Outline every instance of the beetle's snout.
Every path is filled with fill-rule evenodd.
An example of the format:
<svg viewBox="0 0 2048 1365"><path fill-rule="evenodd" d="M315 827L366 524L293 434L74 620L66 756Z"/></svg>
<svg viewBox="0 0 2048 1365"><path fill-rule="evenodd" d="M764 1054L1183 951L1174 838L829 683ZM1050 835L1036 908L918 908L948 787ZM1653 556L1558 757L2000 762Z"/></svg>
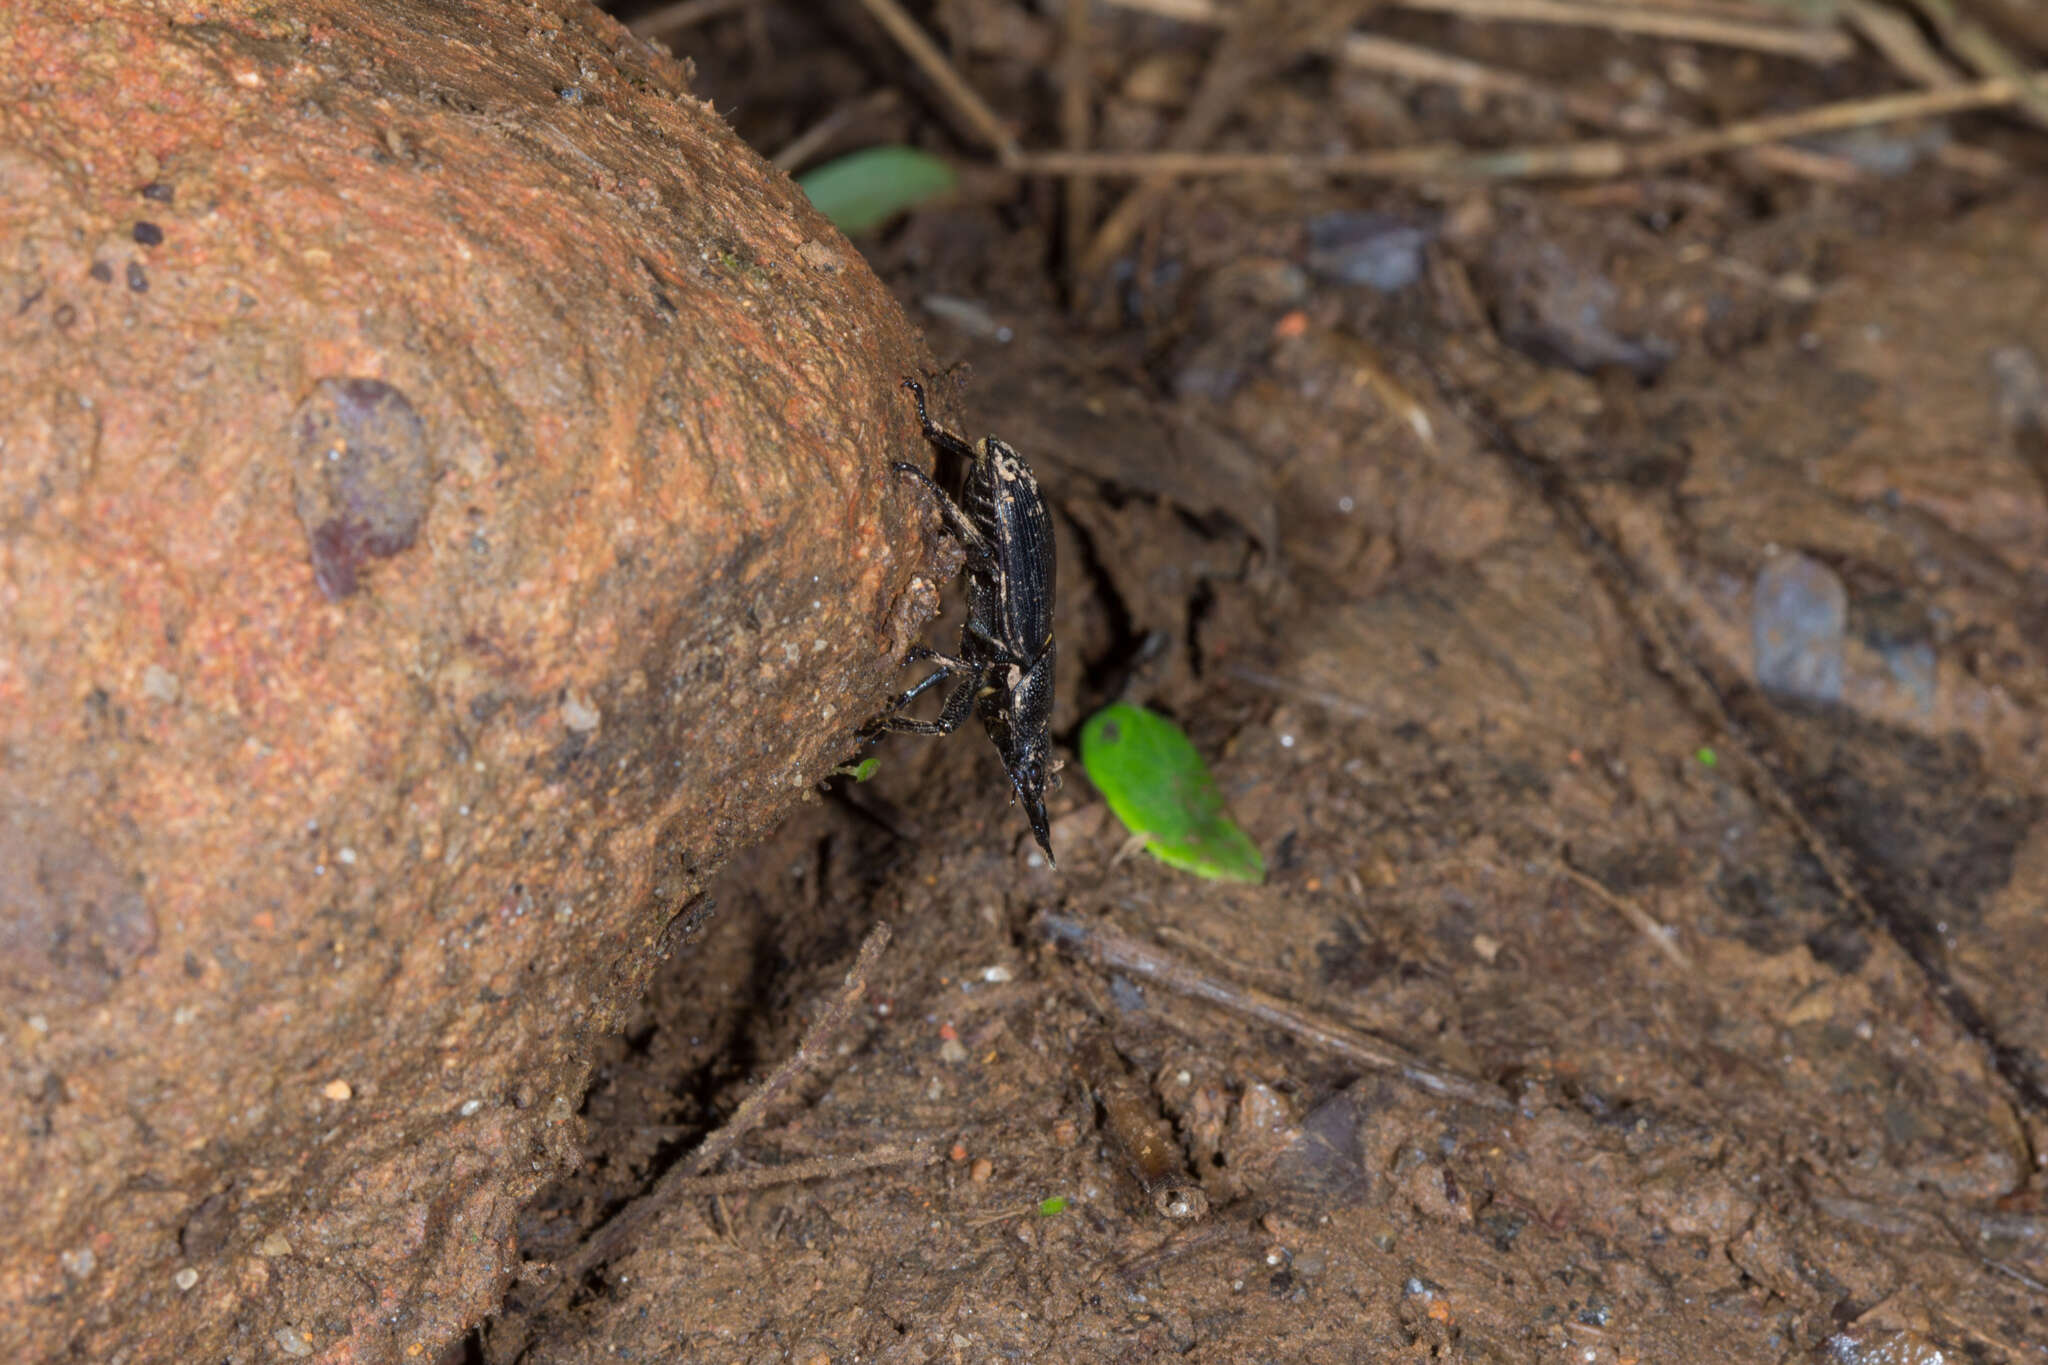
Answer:
<svg viewBox="0 0 2048 1365"><path fill-rule="evenodd" d="M1045 854L1049 865L1056 866L1050 846L1049 821L1044 801L1050 769L1042 752L1035 750L1019 756L1010 769L1014 792L1013 799L1022 806L1037 842Z"/></svg>
<svg viewBox="0 0 2048 1365"><path fill-rule="evenodd" d="M1056 862L1050 846L1049 823L1045 806L1041 797L1027 794L1021 802L1036 841L1044 853L1048 866L1057 868Z"/></svg>

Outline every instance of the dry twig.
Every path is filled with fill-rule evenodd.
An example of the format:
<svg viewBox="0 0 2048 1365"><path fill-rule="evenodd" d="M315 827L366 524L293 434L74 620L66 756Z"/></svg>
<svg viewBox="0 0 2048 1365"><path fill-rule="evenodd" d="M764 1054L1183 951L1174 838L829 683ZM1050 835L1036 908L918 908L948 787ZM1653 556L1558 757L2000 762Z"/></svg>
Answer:
<svg viewBox="0 0 2048 1365"><path fill-rule="evenodd" d="M726 1124L708 1136L689 1156L665 1173L652 1189L625 1205L612 1218L594 1230L575 1253L557 1266L549 1293L524 1316L532 1318L583 1281L585 1276L617 1255L631 1237L660 1212L693 1195L749 1186L727 1185L716 1177L706 1186L702 1177L748 1133L757 1127L769 1106L827 1054L827 1046L866 992L868 975L892 936L888 924L877 924L863 943L838 992L802 1036L797 1051L740 1105ZM865 1155L884 1159L864 1161L862 1155L824 1160L840 1162L836 1169L819 1169L819 1175L908 1162L901 1148L880 1148ZM790 1166L775 1172L785 1179L815 1176L789 1176Z"/></svg>
<svg viewBox="0 0 2048 1365"><path fill-rule="evenodd" d="M1230 26L1209 62L1187 108L1167 138L1168 154L1195 154L1209 144L1234 113L1242 96L1258 81L1298 58L1303 52L1319 48L1347 29L1365 0L1263 0L1254 22ZM1141 180L1107 216L1081 256L1077 269L1082 276L1093 276L1123 252L1171 183L1172 174L1140 171ZM1084 172L1093 159L1085 156L1074 163L1074 169Z"/></svg>
<svg viewBox="0 0 2048 1365"><path fill-rule="evenodd" d="M2035 124L2048 127L2048 93L2024 85L2025 71L2021 62L1990 29L1959 10L1952 0L1914 0L1914 4L1946 45L1980 75L2012 79L2023 83L2018 100Z"/></svg>
<svg viewBox="0 0 2048 1365"><path fill-rule="evenodd" d="M1679 969L1691 973L1694 964L1670 928L1659 923L1633 901L1614 892L1595 877L1560 857L1556 869L1564 876L1620 915Z"/></svg>
<svg viewBox="0 0 2048 1365"><path fill-rule="evenodd" d="M797 1052L776 1069L735 1111L725 1125L707 1137L678 1169L693 1177L709 1170L748 1132L758 1125L768 1106L824 1057L830 1040L849 1017L866 991L868 976L890 940L892 931L886 923L878 923L866 937L840 988L802 1036ZM661 1184L645 1198L652 1200L662 1196Z"/></svg>
<svg viewBox="0 0 2048 1365"><path fill-rule="evenodd" d="M1761 52L1826 65L1852 56L1855 46L1845 35L1832 28L1738 21L1653 6L1628 6L1606 3L1580 3L1575 0L1396 0L1402 7L1482 20L1584 27Z"/></svg>
<svg viewBox="0 0 2048 1365"><path fill-rule="evenodd" d="M1390 1072L1433 1094L1494 1109L1510 1108L1507 1098L1492 1085L1434 1067L1391 1043L1376 1039L1264 992L1213 977L1155 947L1102 926L1051 912L1041 912L1033 922L1040 934L1079 953L1099 965L1113 967L1152 982L1178 994L1210 1002L1243 1017L1281 1029L1303 1041L1373 1070Z"/></svg>
<svg viewBox="0 0 2048 1365"><path fill-rule="evenodd" d="M807 164L850 124L890 110L901 97L897 90L885 87L839 105L795 137L772 157L771 161L777 168L792 174Z"/></svg>
<svg viewBox="0 0 2048 1365"><path fill-rule="evenodd" d="M1874 0L1844 0L1843 16L1896 70L1916 84L1930 88L1947 88L1960 83L1962 78L1948 61L1927 42L1912 19L1898 10Z"/></svg>
<svg viewBox="0 0 2048 1365"><path fill-rule="evenodd" d="M1092 142L1089 12L1090 0L1065 0L1061 90L1059 110L1063 149L1076 152L1087 150ZM1062 248L1071 276L1092 226L1095 210L1095 181L1079 174L1067 178L1064 197L1064 224ZM1070 278L1073 298L1080 299L1079 278Z"/></svg>
<svg viewBox="0 0 2048 1365"><path fill-rule="evenodd" d="M1599 127L1644 131L1646 120L1652 130L1673 135L1696 131L1682 119L1623 103L1601 93L1555 87L1529 75L1393 39L1353 31L1342 38L1335 47L1336 59L1356 69L1416 82L1441 84L1455 89L1556 107L1577 120ZM1782 146L1761 146L1750 153L1769 170L1836 184L1859 177L1853 165L1801 149ZM1223 26L1235 17L1216 0L1109 0L1130 10L1157 14L1193 24Z"/></svg>
<svg viewBox="0 0 2048 1365"><path fill-rule="evenodd" d="M662 33L682 29L745 8L752 0L679 0L633 19L627 26L630 32L641 37L656 36Z"/></svg>
<svg viewBox="0 0 2048 1365"><path fill-rule="evenodd" d="M895 0L860 0L864 7L928 76L972 130L995 151L1001 164L1013 165L1022 155L1021 147L1004 123L951 63L913 17Z"/></svg>
<svg viewBox="0 0 2048 1365"><path fill-rule="evenodd" d="M1471 19L1592 28L1763 52L1824 64L1846 59L1855 51L1852 41L1834 29L1722 17L1652 6L1580 3L1575 0L1395 0L1403 8L1449 14ZM1215 0L1109 0L1120 8L1191 23L1214 24L1231 22L1234 15Z"/></svg>
<svg viewBox="0 0 2048 1365"><path fill-rule="evenodd" d="M674 1183L677 1198L733 1193L823 1178L834 1178L863 1171L889 1167L928 1164L937 1158L935 1149L927 1144L887 1144L864 1151L841 1155L815 1157L772 1166L684 1177Z"/></svg>
<svg viewBox="0 0 2048 1365"><path fill-rule="evenodd" d="M2044 90L2041 72L2023 81L2000 77L1940 90L1899 93L1841 102L1638 143L1608 138L1478 152L1443 144L1343 154L1174 152L1072 154L1048 151L1026 155L1016 169L1026 174L1066 176L1079 172L1108 177L1145 177L1149 182L1174 177L1266 175L1409 181L1451 180L1599 179L1642 173L1701 156L1758 147L1822 133L2013 104L2025 93Z"/></svg>

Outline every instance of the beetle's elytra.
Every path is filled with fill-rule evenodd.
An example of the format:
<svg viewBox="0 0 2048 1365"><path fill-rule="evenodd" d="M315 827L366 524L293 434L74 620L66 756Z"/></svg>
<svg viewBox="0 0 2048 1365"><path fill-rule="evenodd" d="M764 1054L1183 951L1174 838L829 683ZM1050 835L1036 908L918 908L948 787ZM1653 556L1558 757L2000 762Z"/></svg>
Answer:
<svg viewBox="0 0 2048 1365"><path fill-rule="evenodd" d="M1033 473L1019 452L992 435L972 445L930 420L921 385L906 378L926 440L969 463L962 499L958 504L920 469L902 461L892 470L915 480L930 494L948 528L966 549L969 616L955 657L917 646L908 657L933 662L938 670L901 694L870 730L943 735L958 729L972 707L997 748L1038 844L1052 863L1044 795L1052 771L1049 730L1054 696L1055 539L1050 516ZM919 721L897 713L936 683L959 678L936 721Z"/></svg>

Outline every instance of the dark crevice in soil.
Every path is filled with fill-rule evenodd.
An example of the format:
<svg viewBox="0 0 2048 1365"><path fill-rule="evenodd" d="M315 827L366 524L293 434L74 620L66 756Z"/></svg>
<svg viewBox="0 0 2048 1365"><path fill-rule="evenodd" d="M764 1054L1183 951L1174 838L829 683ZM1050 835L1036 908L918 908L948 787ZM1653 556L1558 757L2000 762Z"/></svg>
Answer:
<svg viewBox="0 0 2048 1365"><path fill-rule="evenodd" d="M1060 526L1087 574L1087 593L1106 619L1109 642L1085 661L1086 678L1128 678L1146 644L1148 634L1138 628L1129 605L1117 589L1092 535L1076 518L1062 515ZM1085 715L1116 696L1113 692L1084 699L1080 714Z"/></svg>

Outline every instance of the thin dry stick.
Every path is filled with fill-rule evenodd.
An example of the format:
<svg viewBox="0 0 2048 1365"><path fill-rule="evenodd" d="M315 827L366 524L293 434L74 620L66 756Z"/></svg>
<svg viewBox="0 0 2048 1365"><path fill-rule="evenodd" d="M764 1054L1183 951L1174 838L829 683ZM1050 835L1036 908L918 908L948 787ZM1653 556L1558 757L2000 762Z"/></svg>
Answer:
<svg viewBox="0 0 2048 1365"><path fill-rule="evenodd" d="M1418 81L1435 82L1493 93L1552 99L1555 92L1532 78L1401 41L1353 32L1342 39L1337 54L1346 64L1362 69ZM1107 0L1111 4L1129 11L1152 14L1203 27L1226 27L1237 16L1213 0Z"/></svg>
<svg viewBox="0 0 2048 1365"><path fill-rule="evenodd" d="M645 37L685 28L744 8L752 0L679 0L634 19L626 26L634 35Z"/></svg>
<svg viewBox="0 0 2048 1365"><path fill-rule="evenodd" d="M1113 967L1158 984L1178 994L1210 1002L1243 1017L1287 1031L1303 1041L1373 1070L1390 1072L1423 1089L1445 1097L1497 1109L1512 1107L1500 1090L1479 1081L1436 1068L1388 1042L1375 1039L1264 992L1212 977L1152 946L1096 924L1051 912L1041 912L1033 922L1042 935L1082 954L1099 966Z"/></svg>
<svg viewBox="0 0 2048 1365"><path fill-rule="evenodd" d="M936 1159L936 1150L928 1144L889 1144L846 1155L814 1157L774 1166L685 1177L675 1181L677 1198L733 1193L889 1167L927 1164Z"/></svg>
<svg viewBox="0 0 2048 1365"><path fill-rule="evenodd" d="M579 1283L592 1269L609 1261L631 1236L656 1214L694 1193L691 1183L722 1159L745 1134L758 1125L769 1105L826 1055L828 1042L844 1024L866 991L868 975L892 936L887 923L878 923L863 943L838 992L802 1036L797 1051L740 1105L726 1124L708 1136L690 1156L665 1173L651 1190L629 1203L593 1233L558 1270L551 1296Z"/></svg>
<svg viewBox="0 0 2048 1365"><path fill-rule="evenodd" d="M1030 154L1015 169L1025 174L1065 176L1081 171L1105 177L1313 176L1377 180L1603 178L1642 173L1682 161L1726 151L1758 147L1820 133L2012 104L2026 91L2043 89L2041 72L2024 81L1995 78L1947 89L1904 93L1833 103L1786 115L1768 117L1636 144L1610 138L1473 153L1451 144L1343 154L1166 152L1074 154L1050 151Z"/></svg>
<svg viewBox="0 0 2048 1365"><path fill-rule="evenodd" d="M1559 93L1533 78L1414 44L1372 35L1355 33L1345 36L1338 48L1339 59L1349 67L1421 82L1433 82L1490 93L1549 101L1561 101Z"/></svg>
<svg viewBox="0 0 2048 1365"><path fill-rule="evenodd" d="M963 119L993 149L1004 166L1014 164L1022 154L1021 147L999 117L961 75L911 15L894 0L861 0L862 4L946 96Z"/></svg>
<svg viewBox="0 0 2048 1365"><path fill-rule="evenodd" d="M793 173L811 160L852 122L887 111L901 97L892 87L872 91L853 101L842 103L795 137L771 158L771 163L783 171Z"/></svg>
<svg viewBox="0 0 2048 1365"><path fill-rule="evenodd" d="M1847 59L1854 51L1854 43L1835 29L1744 22L1657 8L1570 2L1566 0L1395 0L1402 7L1475 19L1584 27L1756 51L1825 65Z"/></svg>
<svg viewBox="0 0 2048 1365"><path fill-rule="evenodd" d="M1228 26L1181 118L1167 136L1167 149L1190 153L1209 144L1233 114L1242 96L1260 79L1307 51L1323 48L1343 32L1368 0L1265 0L1256 11L1262 22ZM1094 276L1116 258L1136 235L1171 182L1171 176L1147 176L1116 205L1097 230L1076 267L1081 275Z"/></svg>
<svg viewBox="0 0 2048 1365"><path fill-rule="evenodd" d="M1853 53L1854 45L1846 36L1829 29L1723 18L1681 11L1565 2L1561 0L1395 0L1401 7L1478 19L1595 28L1649 36L1658 36L1788 56L1823 64L1843 60ZM1236 15L1214 0L1107 0L1120 8L1185 22L1212 25L1232 23Z"/></svg>
<svg viewBox="0 0 2048 1365"><path fill-rule="evenodd" d="M1914 0L1915 7L1928 21L1945 44L1979 75L2023 80L2026 73L2021 62L1992 31L1958 10L1951 0ZM2048 126L2048 93L2025 88L2019 100L2036 125Z"/></svg>
<svg viewBox="0 0 2048 1365"><path fill-rule="evenodd" d="M1234 35L1226 34L1207 66L1186 111L1167 137L1168 148L1183 152L1204 146L1227 120L1245 86L1249 83ZM1097 274L1122 251L1139 230L1160 195L1171 185L1170 177L1146 175L1112 209L1074 261L1075 276L1086 279ZM1083 174L1091 154L1076 153L1077 171Z"/></svg>
<svg viewBox="0 0 2048 1365"><path fill-rule="evenodd" d="M1556 88L1528 75L1392 39L1354 32L1341 39L1335 53L1345 65L1378 74L1555 106L1576 119L1601 127L1616 126L1626 117L1639 122L1646 117L1655 118L1658 131L1670 134L1695 131L1686 121L1669 116L1657 117L1640 108L1628 109L1601 93ZM1772 170L1837 184L1860 176L1854 165L1800 149L1778 146L1753 148L1752 155ZM1207 25L1226 25L1235 16L1213 0L1108 0L1132 10L1162 14L1186 22Z"/></svg>
<svg viewBox="0 0 2048 1365"><path fill-rule="evenodd" d="M1257 688L1313 704L1348 718L1374 722L1386 722L1389 718L1383 713L1330 690L1240 665L1226 665L1223 670L1225 676Z"/></svg>
<svg viewBox="0 0 2048 1365"><path fill-rule="evenodd" d="M1556 866L1560 873L1619 914L1677 967L1686 972L1693 971L1693 962L1668 927L1658 923L1637 904L1613 891L1595 877L1560 858Z"/></svg>
<svg viewBox="0 0 2048 1365"><path fill-rule="evenodd" d="M1950 63L1923 38L1917 25L1905 14L1875 0L1844 0L1843 18L1898 71L1914 83L1929 88L1947 88L1961 83L1962 78Z"/></svg>
<svg viewBox="0 0 2048 1365"><path fill-rule="evenodd" d="M1072 152L1084 152L1092 145L1092 130L1089 15L1090 0L1065 0L1060 124L1063 149ZM1062 249L1072 277L1095 215L1095 181L1084 174L1068 177L1064 190L1064 225ZM1078 278L1070 278L1073 298L1078 301L1080 294Z"/></svg>

